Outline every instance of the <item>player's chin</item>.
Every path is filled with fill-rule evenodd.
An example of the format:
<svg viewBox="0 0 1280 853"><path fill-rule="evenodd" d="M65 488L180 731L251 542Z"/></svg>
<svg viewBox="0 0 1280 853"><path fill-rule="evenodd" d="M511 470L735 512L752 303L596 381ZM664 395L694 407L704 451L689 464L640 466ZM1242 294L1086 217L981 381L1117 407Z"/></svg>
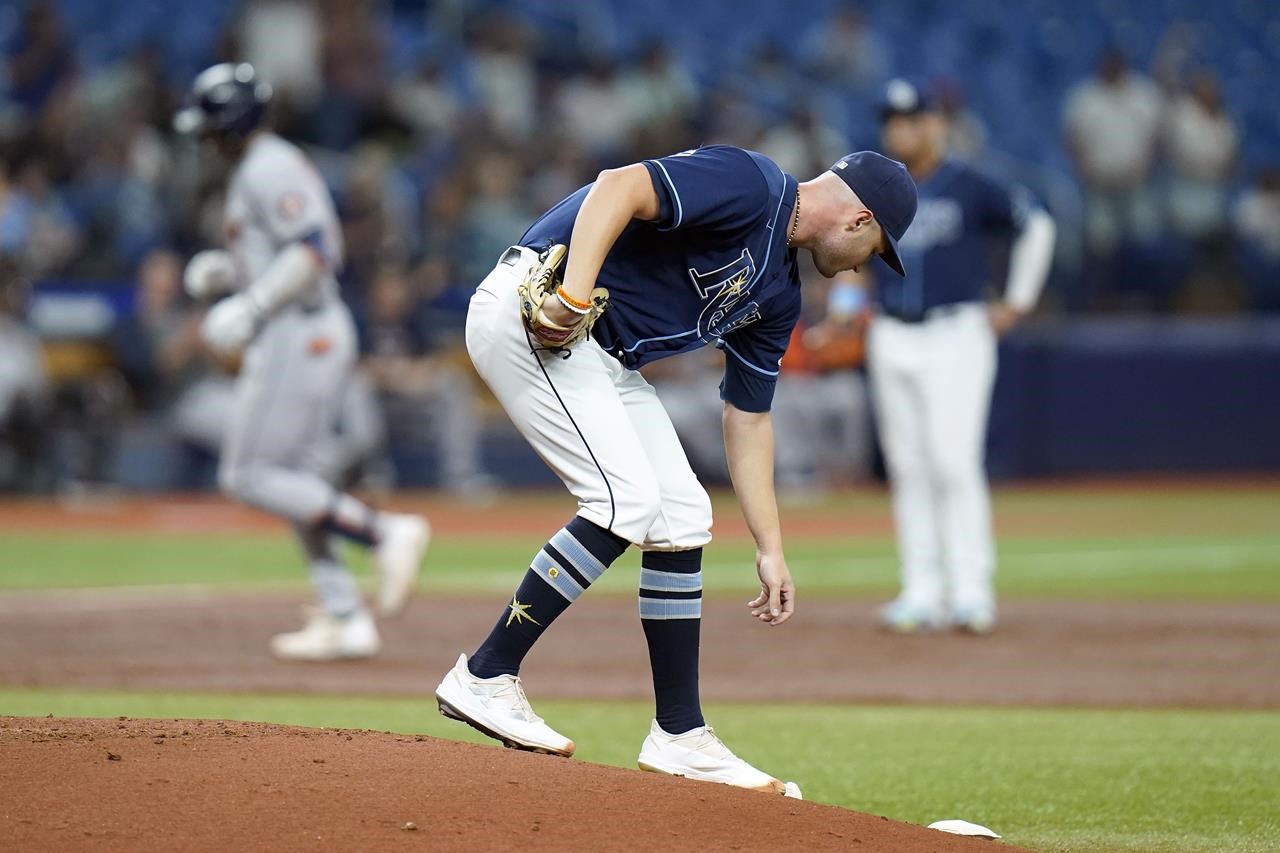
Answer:
<svg viewBox="0 0 1280 853"><path fill-rule="evenodd" d="M852 268L852 265L842 265L834 259L828 256L820 255L815 253L813 259L815 267L821 275L827 278L832 278L841 272Z"/></svg>

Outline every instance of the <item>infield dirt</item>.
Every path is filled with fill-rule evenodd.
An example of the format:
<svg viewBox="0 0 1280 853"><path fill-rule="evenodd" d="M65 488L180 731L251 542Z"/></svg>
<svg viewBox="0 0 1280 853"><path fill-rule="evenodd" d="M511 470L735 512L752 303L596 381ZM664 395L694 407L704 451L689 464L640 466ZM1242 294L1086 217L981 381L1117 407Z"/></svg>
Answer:
<svg viewBox="0 0 1280 853"><path fill-rule="evenodd" d="M895 636L876 629L874 601L802 599L797 618L776 632L753 621L740 600L712 597L704 603L701 689L707 701L872 702L1030 706L1280 708L1280 622L1274 605L1238 603L1080 602L1008 602L999 631L987 638L958 635ZM430 696L443 673L488 632L501 609L502 595L436 598L424 592L400 620L382 624L384 651L377 659L363 663L289 664L272 659L267 650L270 635L299 625L297 607L306 594L50 590L0 595L0 683L9 686ZM633 597L593 596L559 619L522 670L531 698L652 699L648 659Z"/></svg>
<svg viewBox="0 0 1280 853"><path fill-rule="evenodd" d="M131 851L248 850L616 851L625 850L867 850L912 853L994 852L992 844L842 809L704 783L440 739L348 730L310 729L263 724L191 720L0 718L0 834L6 849L28 851L109 850Z"/></svg>

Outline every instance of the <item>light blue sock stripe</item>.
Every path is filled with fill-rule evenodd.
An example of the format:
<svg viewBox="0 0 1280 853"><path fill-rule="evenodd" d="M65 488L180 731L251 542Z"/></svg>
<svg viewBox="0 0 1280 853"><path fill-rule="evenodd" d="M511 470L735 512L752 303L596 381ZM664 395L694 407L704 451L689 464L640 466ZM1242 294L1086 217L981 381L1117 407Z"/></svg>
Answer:
<svg viewBox="0 0 1280 853"><path fill-rule="evenodd" d="M565 529L561 529L550 539L550 544L571 563L589 583L594 583L603 574L607 567L586 548L578 542L574 536Z"/></svg>
<svg viewBox="0 0 1280 853"><path fill-rule="evenodd" d="M639 601L640 618L645 619L659 620L678 619L699 619L701 615L701 599L653 599L641 597Z"/></svg>
<svg viewBox="0 0 1280 853"><path fill-rule="evenodd" d="M701 572L685 573L666 572L642 567L639 585L641 589L648 589L658 591L700 591L702 587L702 579Z"/></svg>
<svg viewBox="0 0 1280 853"><path fill-rule="evenodd" d="M549 555L544 550L540 550L530 566L530 570L534 572L572 604L584 591L564 568L556 565Z"/></svg>

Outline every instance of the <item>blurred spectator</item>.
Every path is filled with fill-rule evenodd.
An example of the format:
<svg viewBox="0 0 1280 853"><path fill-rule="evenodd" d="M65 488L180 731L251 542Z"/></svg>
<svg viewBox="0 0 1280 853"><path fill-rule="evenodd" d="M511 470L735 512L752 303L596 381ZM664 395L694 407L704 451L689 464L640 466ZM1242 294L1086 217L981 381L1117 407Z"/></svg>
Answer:
<svg viewBox="0 0 1280 853"><path fill-rule="evenodd" d="M702 141L708 144L715 143L743 145L760 137L764 132L766 124L761 107L746 93L727 85L714 89L706 100L706 115L703 120L705 128Z"/></svg>
<svg viewBox="0 0 1280 853"><path fill-rule="evenodd" d="M1218 237L1225 231L1227 186L1235 165L1238 142L1237 128L1224 110L1216 80L1210 73L1201 70L1192 80L1188 91L1178 96L1171 107L1166 134L1166 143L1173 173L1169 189L1169 213L1171 226L1182 236L1198 241Z"/></svg>
<svg viewBox="0 0 1280 853"><path fill-rule="evenodd" d="M47 162L39 153L26 152L6 162L0 161L0 251L18 259L27 275L38 276L63 270L75 257L82 243L82 236L68 206L51 183Z"/></svg>
<svg viewBox="0 0 1280 853"><path fill-rule="evenodd" d="M489 150L479 154L470 166L471 189L467 196L459 243L462 254L460 271L464 281L477 284L483 279L499 254L518 240L533 217L520 192L523 179L521 163L513 154L497 150Z"/></svg>
<svg viewBox="0 0 1280 853"><path fill-rule="evenodd" d="M414 129L419 136L426 138L449 135L456 130L461 108L441 64L435 61L427 61L420 65L418 71L412 76L398 80L392 86L390 97L391 107L399 119Z"/></svg>
<svg viewBox="0 0 1280 853"><path fill-rule="evenodd" d="M528 208L536 210L546 210L585 184L594 180L598 172L592 159L572 134L567 133L563 131L547 139L548 159L540 163L523 187L529 201Z"/></svg>
<svg viewBox="0 0 1280 853"><path fill-rule="evenodd" d="M1065 109L1066 143L1087 193L1086 232L1090 249L1100 256L1110 255L1118 245L1127 242L1147 243L1157 235L1160 226L1159 213L1148 189L1159 137L1163 106L1161 94L1150 80L1132 71L1121 54L1109 51L1099 63L1096 78L1080 84L1069 94Z"/></svg>
<svg viewBox="0 0 1280 853"><path fill-rule="evenodd" d="M26 251L31 235L34 207L30 200L14 182L10 162L0 163L0 252L11 259L21 257Z"/></svg>
<svg viewBox="0 0 1280 853"><path fill-rule="evenodd" d="M181 291L182 260L171 250L157 249L147 254L140 265L137 278L134 312L116 326L113 336L115 357L137 407L146 412L161 411L174 403L187 386L208 373L199 331L200 313L184 303Z"/></svg>
<svg viewBox="0 0 1280 853"><path fill-rule="evenodd" d="M27 288L18 261L10 256L0 255L0 490L15 489L25 491L44 486L50 394L40 341L28 327L24 319Z"/></svg>
<svg viewBox="0 0 1280 853"><path fill-rule="evenodd" d="M767 131L757 145L758 150L771 158L785 171L794 175L820 174L850 150L850 140L825 121L817 108L792 110L786 121L776 124Z"/></svg>
<svg viewBox="0 0 1280 853"><path fill-rule="evenodd" d="M1232 212L1232 224L1239 243L1239 253L1253 307L1259 310L1280 311L1280 168L1270 167L1260 172L1254 185L1245 191L1235 203Z"/></svg>
<svg viewBox="0 0 1280 853"><path fill-rule="evenodd" d="M762 114L769 116L781 115L810 93L811 85L797 69L781 39L772 36L760 41L750 54L747 65L733 73L729 84L749 99Z"/></svg>
<svg viewBox="0 0 1280 853"><path fill-rule="evenodd" d="M80 269L87 275L108 276L122 265L135 266L149 250L168 241L170 220L157 187L148 183L144 175L132 171L135 136L147 130L135 116L121 122L86 151L72 201L86 224L86 254L80 259Z"/></svg>
<svg viewBox="0 0 1280 853"><path fill-rule="evenodd" d="M620 92L630 116L640 127L650 131L654 128L662 128L669 132L678 132L673 126L685 120L698 99L695 82L662 42L656 40L643 51L639 62L626 72L620 84Z"/></svg>
<svg viewBox="0 0 1280 853"><path fill-rule="evenodd" d="M461 368L447 353L437 350L421 317L421 307L405 272L397 267L384 267L374 280L360 338L362 350L361 370L374 389L386 413L390 439L404 446L431 444L436 448L443 486L468 497L485 497L492 484L483 471L480 461L480 432L476 401L476 385L468 369Z"/></svg>
<svg viewBox="0 0 1280 853"><path fill-rule="evenodd" d="M865 324L856 303L864 301L860 287L843 281L832 283L812 276L806 283L806 316L801 317L781 366L773 412L776 435L776 478L780 492L793 501L815 496L833 487L864 478L870 473L871 455L870 403L865 375L857 369L863 365Z"/></svg>
<svg viewBox="0 0 1280 853"><path fill-rule="evenodd" d="M593 156L601 160L618 159L621 155L624 143L630 138L641 119L635 110L639 105L626 99L614 64L607 56L595 56L590 63L586 74L569 80L560 87L556 107L559 124L571 129L574 135Z"/></svg>
<svg viewBox="0 0 1280 853"><path fill-rule="evenodd" d="M37 0L27 6L9 54L7 69L10 97L29 114L38 114L50 98L75 76L77 65L72 44L65 31L54 3L49 0Z"/></svg>
<svg viewBox="0 0 1280 853"><path fill-rule="evenodd" d="M802 52L818 77L857 90L873 89L883 80L889 66L887 52L879 36L867 26L854 4L843 5L830 19L819 19L804 39Z"/></svg>
<svg viewBox="0 0 1280 853"><path fill-rule="evenodd" d="M379 129L391 115L385 102L388 85L386 66L387 46L380 19L374 15L374 4L369 0L325 0L321 5L323 26L321 44L321 67L325 85L324 96L314 101L304 121L306 138L317 145L338 150L347 150L364 136Z"/></svg>
<svg viewBox="0 0 1280 853"><path fill-rule="evenodd" d="M484 116L496 134L505 139L522 140L531 136L539 103L537 99L537 82L528 34L516 21L500 16L492 16L481 20L470 29L466 63L471 88Z"/></svg>
<svg viewBox="0 0 1280 853"><path fill-rule="evenodd" d="M339 209L343 228L346 258L343 282L358 289L366 287L379 265L388 260L402 262L419 251L421 230L416 189L395 161L391 151L384 145L369 141L359 146L352 154L345 190L341 195Z"/></svg>

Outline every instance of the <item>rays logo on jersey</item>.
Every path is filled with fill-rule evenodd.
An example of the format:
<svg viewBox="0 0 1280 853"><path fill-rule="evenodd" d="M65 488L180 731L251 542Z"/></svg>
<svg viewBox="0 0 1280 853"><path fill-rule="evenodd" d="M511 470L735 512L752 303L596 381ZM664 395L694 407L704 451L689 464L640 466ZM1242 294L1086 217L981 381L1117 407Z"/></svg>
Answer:
<svg viewBox="0 0 1280 853"><path fill-rule="evenodd" d="M755 321L760 318L759 305L753 301L745 305L739 305L748 294L756 276L757 267L749 249L744 248L738 258L714 270L702 273L690 267L688 273L699 296L708 302L699 316L697 331L699 338L720 337Z"/></svg>
<svg viewBox="0 0 1280 853"><path fill-rule="evenodd" d="M900 246L913 251L927 251L935 246L955 243L964 234L964 210L956 200L946 197L920 198L915 220L900 242Z"/></svg>

